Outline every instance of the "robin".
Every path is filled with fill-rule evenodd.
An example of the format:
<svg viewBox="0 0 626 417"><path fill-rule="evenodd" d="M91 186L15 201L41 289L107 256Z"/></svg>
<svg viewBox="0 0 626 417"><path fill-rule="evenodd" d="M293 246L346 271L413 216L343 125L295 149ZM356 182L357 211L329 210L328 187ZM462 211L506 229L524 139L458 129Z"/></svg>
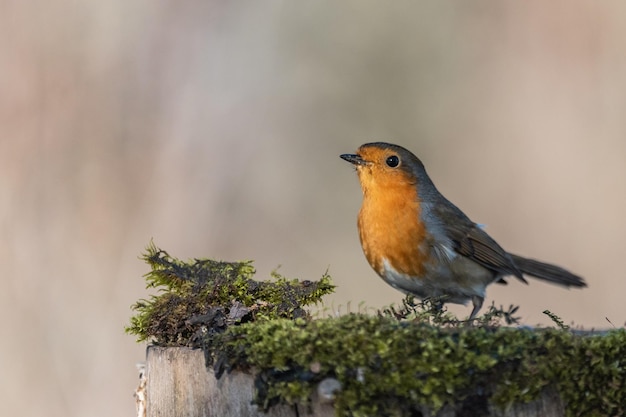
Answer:
<svg viewBox="0 0 626 417"><path fill-rule="evenodd" d="M439 192L429 177L421 160L404 147L382 142L363 144L355 154L344 154L339 156L356 167L363 194L363 201L358 217L359 236L364 253L370 265L388 284L401 291L422 298L433 298L445 302L465 304L470 300L474 306L469 319L475 318L483 303L487 285L494 283L506 284L504 277L513 276L526 284L525 275L567 287L586 287L585 281L580 277L560 267L508 253L477 224L470 220L466 215Z"/></svg>

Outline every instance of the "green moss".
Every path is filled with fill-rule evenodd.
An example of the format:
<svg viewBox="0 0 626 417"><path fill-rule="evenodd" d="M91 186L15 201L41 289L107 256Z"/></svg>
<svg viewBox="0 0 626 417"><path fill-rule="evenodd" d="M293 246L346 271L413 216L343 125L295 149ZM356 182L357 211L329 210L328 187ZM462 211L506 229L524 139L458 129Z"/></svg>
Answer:
<svg viewBox="0 0 626 417"><path fill-rule="evenodd" d="M313 319L303 307L317 302L334 288L326 274L318 282L300 282L275 275L273 282L254 282L251 262L230 263L201 260L182 262L151 245L144 258L153 270L146 275L148 286L158 288L159 294L134 305L137 314L126 331L158 344L194 346L204 349L208 364L214 367L218 379L225 370L254 370L257 390L255 401L264 410L276 404L307 404L320 381L334 377L342 386L335 395L336 416L418 416L447 407L457 410L457 415L486 415L490 403L505 408L512 404L532 400L547 388L556 389L566 405L568 416L626 415L626 331L622 329L593 335L574 334L555 314L548 314L555 322L557 329L530 329L507 327L518 322L516 306L504 309L493 306L470 325L437 308L438 302L417 302L407 297L400 306L388 307L374 314L353 314Z"/></svg>
<svg viewBox="0 0 626 417"><path fill-rule="evenodd" d="M255 272L251 261L237 262L224 262L205 259L196 259L186 262L178 260L150 243L143 258L152 269L145 276L148 288L156 288L158 294L137 302L131 308L136 312L125 332L137 336L138 341L149 341L157 345L170 346L204 346L212 340L214 334L223 332L231 325L255 320L259 318L288 318L309 317L304 307L321 301L321 297L332 292L334 288L328 275L324 274L319 281L307 281L289 280L274 272L272 281L257 281L251 278Z"/></svg>
<svg viewBox="0 0 626 417"><path fill-rule="evenodd" d="M448 405L459 410L481 407L486 412L487 400L504 408L514 403L527 402L536 398L546 387L555 386L565 402L570 416L597 415L623 415L626 402L626 331L619 330L596 336L580 336L558 329L529 330L500 327L459 327L443 328L412 321L399 321L393 317L350 314L340 317L308 321L272 320L243 325L229 330L225 335L228 350L240 353L229 358L233 366L253 366L260 371L257 377L257 387L262 387L256 400L260 406L266 408L278 402L306 402L317 383L328 377L336 378L343 385L335 403L338 416L383 415L416 415L425 406L434 411Z"/></svg>

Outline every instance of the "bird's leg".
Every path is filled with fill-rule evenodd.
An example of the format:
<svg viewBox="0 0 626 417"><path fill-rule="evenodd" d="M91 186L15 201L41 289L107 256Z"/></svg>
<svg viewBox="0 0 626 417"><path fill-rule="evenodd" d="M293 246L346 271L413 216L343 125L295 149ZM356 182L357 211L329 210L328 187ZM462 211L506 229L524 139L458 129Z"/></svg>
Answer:
<svg viewBox="0 0 626 417"><path fill-rule="evenodd" d="M468 321L470 321L474 319L481 308L484 300L484 298L476 295L472 296L471 300L473 305L473 309L471 313Z"/></svg>

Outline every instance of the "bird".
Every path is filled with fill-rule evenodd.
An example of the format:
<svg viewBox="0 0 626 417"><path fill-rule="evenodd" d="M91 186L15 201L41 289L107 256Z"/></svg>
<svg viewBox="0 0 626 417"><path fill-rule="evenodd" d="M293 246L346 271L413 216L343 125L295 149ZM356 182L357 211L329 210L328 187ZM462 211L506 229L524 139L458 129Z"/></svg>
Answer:
<svg viewBox="0 0 626 417"><path fill-rule="evenodd" d="M382 142L373 142L361 145L355 154L341 154L340 158L354 165L360 182L363 198L357 221L360 243L368 263L384 281L402 292L423 299L435 300L440 309L444 303L467 304L471 301L473 308L468 320L474 319L482 306L486 295L486 287L493 283L507 284L505 278L512 276L527 284L524 275L566 287L587 287L585 279L561 267L507 252L486 232L483 226L474 222L462 211L439 192L430 178L421 160L403 146Z"/></svg>

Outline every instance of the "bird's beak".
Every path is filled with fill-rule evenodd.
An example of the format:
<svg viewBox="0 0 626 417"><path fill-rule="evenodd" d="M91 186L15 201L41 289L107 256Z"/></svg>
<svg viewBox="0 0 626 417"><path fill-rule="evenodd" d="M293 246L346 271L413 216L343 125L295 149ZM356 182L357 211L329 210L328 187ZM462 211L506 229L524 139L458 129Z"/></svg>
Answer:
<svg viewBox="0 0 626 417"><path fill-rule="evenodd" d="M354 154L343 154L339 156L345 160L357 166L362 165L366 165L368 161L366 161L358 155Z"/></svg>

